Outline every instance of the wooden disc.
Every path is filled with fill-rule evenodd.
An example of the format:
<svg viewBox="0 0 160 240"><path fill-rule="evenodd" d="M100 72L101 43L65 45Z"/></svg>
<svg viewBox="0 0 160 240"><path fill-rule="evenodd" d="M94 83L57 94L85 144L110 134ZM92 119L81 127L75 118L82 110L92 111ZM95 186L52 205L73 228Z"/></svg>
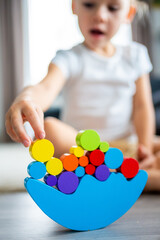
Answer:
<svg viewBox="0 0 160 240"><path fill-rule="evenodd" d="M98 133L96 131L92 130L87 130L83 131L80 131L77 136L76 138L76 142L78 146L80 146L84 149L88 151L92 151L98 148L100 144L100 137Z"/></svg>
<svg viewBox="0 0 160 240"><path fill-rule="evenodd" d="M52 143L48 140L47 139L43 139L41 140L37 140L33 142L32 143L29 149L29 154L30 152L31 157L37 161L41 162L45 162L51 159L52 156L53 158L54 152L54 147Z"/></svg>

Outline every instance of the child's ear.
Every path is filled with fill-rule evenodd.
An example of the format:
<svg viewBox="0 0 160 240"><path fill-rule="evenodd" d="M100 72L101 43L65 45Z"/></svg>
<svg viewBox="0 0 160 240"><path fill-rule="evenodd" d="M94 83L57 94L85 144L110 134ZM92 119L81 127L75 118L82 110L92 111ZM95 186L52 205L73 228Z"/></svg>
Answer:
<svg viewBox="0 0 160 240"><path fill-rule="evenodd" d="M135 16L136 12L137 11L136 6L131 5L129 11L127 15L125 23L126 22L127 23L131 23L133 20Z"/></svg>
<svg viewBox="0 0 160 240"><path fill-rule="evenodd" d="M75 0L72 0L72 13L75 14L76 14L75 7Z"/></svg>

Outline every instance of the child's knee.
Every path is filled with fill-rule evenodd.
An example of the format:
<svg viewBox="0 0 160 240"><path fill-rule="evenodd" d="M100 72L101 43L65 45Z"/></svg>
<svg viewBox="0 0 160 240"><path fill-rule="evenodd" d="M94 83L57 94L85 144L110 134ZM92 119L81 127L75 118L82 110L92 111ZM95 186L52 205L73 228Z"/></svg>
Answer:
<svg viewBox="0 0 160 240"><path fill-rule="evenodd" d="M47 130L51 128L54 129L52 128L56 127L58 119L57 119L54 117L46 117L44 120L44 129Z"/></svg>

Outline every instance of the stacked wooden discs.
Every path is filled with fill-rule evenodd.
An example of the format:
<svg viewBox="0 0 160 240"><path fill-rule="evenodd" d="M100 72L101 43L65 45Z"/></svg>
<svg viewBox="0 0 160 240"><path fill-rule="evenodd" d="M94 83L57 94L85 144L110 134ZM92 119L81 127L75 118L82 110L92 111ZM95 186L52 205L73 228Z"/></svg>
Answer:
<svg viewBox="0 0 160 240"><path fill-rule="evenodd" d="M55 186L62 192L66 194L70 194L74 192L77 188L82 177L86 174L94 176L97 180L102 181L106 181L110 175L110 169L116 169L122 173L127 179L131 179L138 173L139 167L138 162L134 159L129 158L124 160L122 152L116 148L109 148L109 144L106 142L101 142L100 137L96 131L92 130L83 130L78 133L76 139L76 146L71 146L69 153L64 153L59 159L54 157L54 148L53 144L49 141L45 139L41 140L37 140L32 143L29 150L32 157L35 161L29 164L28 168L28 172L31 177L37 179L43 178L45 183L51 187Z"/></svg>

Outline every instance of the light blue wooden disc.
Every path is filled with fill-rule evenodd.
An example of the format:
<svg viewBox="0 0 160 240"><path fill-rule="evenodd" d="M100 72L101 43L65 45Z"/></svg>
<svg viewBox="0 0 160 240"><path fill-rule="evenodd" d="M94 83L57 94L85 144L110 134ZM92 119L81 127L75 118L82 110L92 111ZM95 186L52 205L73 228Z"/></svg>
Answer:
<svg viewBox="0 0 160 240"><path fill-rule="evenodd" d="M30 176L35 179L40 179L44 177L46 173L46 167L44 163L36 161L31 162L28 166L27 171Z"/></svg>
<svg viewBox="0 0 160 240"><path fill-rule="evenodd" d="M108 168L112 169L116 169L120 167L123 161L123 154L119 149L115 148L110 148L105 154L105 161L104 161Z"/></svg>
<svg viewBox="0 0 160 240"><path fill-rule="evenodd" d="M78 169L75 170L75 174L79 177L83 177L85 173L85 171L84 167L80 166L76 168Z"/></svg>

